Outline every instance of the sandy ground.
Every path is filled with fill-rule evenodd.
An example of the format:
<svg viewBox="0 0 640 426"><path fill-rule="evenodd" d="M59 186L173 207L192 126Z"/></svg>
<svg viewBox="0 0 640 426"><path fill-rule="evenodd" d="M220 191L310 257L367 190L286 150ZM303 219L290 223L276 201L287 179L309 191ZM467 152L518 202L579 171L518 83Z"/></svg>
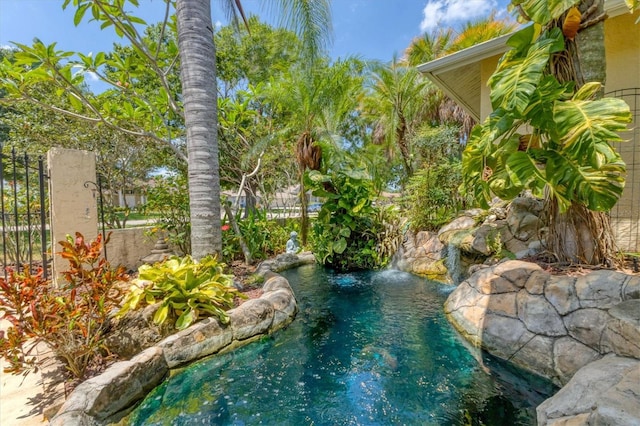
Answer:
<svg viewBox="0 0 640 426"><path fill-rule="evenodd" d="M4 373L5 361L0 358L0 426L17 426L44 425L48 423L46 414L51 407L59 406L64 400L64 386L62 382L52 386L51 383L59 382L56 378L60 377L62 366L52 358L44 345L39 345L34 351L43 362L42 368L25 376L8 373Z"/></svg>

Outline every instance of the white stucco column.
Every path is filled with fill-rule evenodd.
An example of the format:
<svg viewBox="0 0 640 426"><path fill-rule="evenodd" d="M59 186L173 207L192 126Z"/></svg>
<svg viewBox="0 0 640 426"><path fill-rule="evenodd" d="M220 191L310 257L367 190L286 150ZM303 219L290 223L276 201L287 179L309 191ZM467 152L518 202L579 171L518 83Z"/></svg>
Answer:
<svg viewBox="0 0 640 426"><path fill-rule="evenodd" d="M50 190L49 194L51 222L51 241L53 265L52 277L56 277L68 267L68 263L56 254L62 249L58 243L66 238L67 234L75 237L75 232L80 232L87 241L95 239L98 233L98 189L96 185L96 165L95 154L91 152L71 149L53 148L47 154L48 171Z"/></svg>

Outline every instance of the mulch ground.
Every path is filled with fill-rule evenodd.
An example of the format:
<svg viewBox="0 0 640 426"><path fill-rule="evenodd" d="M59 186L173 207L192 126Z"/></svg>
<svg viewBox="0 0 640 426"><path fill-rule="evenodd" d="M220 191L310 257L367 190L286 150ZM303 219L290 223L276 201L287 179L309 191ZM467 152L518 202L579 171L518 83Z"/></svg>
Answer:
<svg viewBox="0 0 640 426"><path fill-rule="evenodd" d="M636 257L628 257L621 259L619 263L610 267L602 265L589 265L573 263L566 263L554 262L542 255L539 256L526 258L522 260L538 264L545 271L553 275L557 275L578 276L585 275L597 270L608 270L620 272L630 275L640 275L640 260Z"/></svg>

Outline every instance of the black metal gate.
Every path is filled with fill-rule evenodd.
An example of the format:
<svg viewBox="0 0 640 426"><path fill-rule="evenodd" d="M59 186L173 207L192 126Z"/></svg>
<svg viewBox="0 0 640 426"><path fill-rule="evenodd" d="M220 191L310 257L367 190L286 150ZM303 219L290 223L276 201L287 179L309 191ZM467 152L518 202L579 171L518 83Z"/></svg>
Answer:
<svg viewBox="0 0 640 426"><path fill-rule="evenodd" d="M45 279L49 275L50 245L48 235L49 230L48 185L44 158L40 156L32 158L26 153L18 155L13 147L9 153L0 150L0 199L1 221L0 226L1 238L0 245L2 269L5 279L9 269L21 270L25 268L36 269L42 266Z"/></svg>

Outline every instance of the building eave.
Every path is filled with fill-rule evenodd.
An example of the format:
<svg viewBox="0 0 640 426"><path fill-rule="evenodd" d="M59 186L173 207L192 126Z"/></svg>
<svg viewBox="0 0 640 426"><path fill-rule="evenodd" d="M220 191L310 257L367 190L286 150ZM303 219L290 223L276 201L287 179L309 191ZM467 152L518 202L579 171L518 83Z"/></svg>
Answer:
<svg viewBox="0 0 640 426"><path fill-rule="evenodd" d="M501 55L508 50L507 41L513 34L512 32L429 62L420 65L416 68L433 82L446 94L468 112L476 121L480 121L480 110L479 105L472 105L469 93L462 91L456 81L445 81L444 75L455 71L461 75L471 75L479 81L480 71L480 63L484 60L496 56ZM624 0L606 0L605 5L605 10L609 17L614 17L630 12Z"/></svg>
<svg viewBox="0 0 640 426"><path fill-rule="evenodd" d="M484 59L503 53L507 50L506 40L514 33L510 33L473 46L418 66L418 70L425 74L432 74L446 72L468 65L477 63Z"/></svg>

